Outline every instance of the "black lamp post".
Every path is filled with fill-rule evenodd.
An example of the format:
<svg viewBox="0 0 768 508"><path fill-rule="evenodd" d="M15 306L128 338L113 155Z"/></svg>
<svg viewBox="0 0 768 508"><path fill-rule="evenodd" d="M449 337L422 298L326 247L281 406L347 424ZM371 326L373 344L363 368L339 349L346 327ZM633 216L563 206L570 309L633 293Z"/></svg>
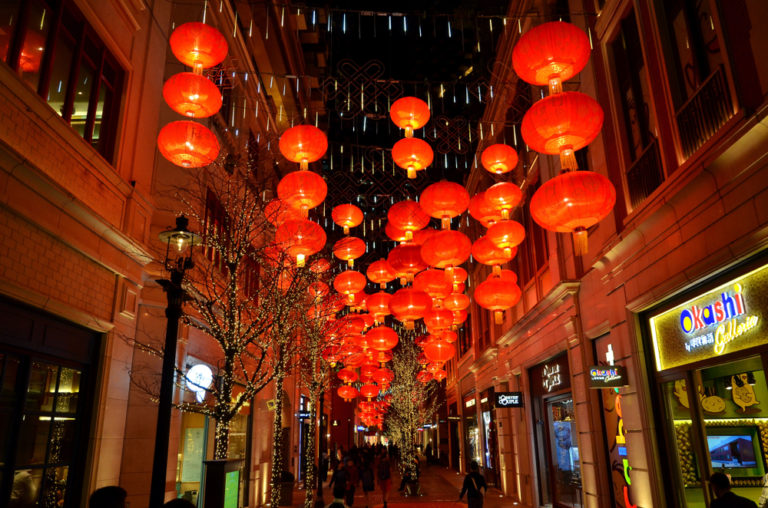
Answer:
<svg viewBox="0 0 768 508"><path fill-rule="evenodd" d="M166 244L165 268L169 272L170 280L160 280L156 281L163 287L167 297L167 306L166 310L167 324L161 379L150 495L150 508L160 508L164 503L171 414L174 385L177 340L179 321L182 314L182 305L186 295L182 287L185 272L193 267L192 248L201 243L201 237L187 229L188 219L182 215L176 218L176 228L161 232L158 237Z"/></svg>

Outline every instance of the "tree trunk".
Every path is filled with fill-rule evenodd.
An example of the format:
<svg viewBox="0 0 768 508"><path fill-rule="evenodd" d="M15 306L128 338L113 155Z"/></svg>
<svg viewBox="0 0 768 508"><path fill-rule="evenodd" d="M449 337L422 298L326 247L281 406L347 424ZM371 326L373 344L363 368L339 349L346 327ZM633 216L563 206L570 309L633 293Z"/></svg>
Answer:
<svg viewBox="0 0 768 508"><path fill-rule="evenodd" d="M217 394L215 405L216 420L214 442L214 460L222 460L227 458L228 453L230 422L231 422L230 407L234 385L233 377L234 365L234 360L233 356L225 352L225 363L222 372L220 384L220 389Z"/></svg>
<svg viewBox="0 0 768 508"><path fill-rule="evenodd" d="M317 414L316 405L318 398L313 389L310 393L310 423L307 432L305 447L305 453L306 473L304 485L306 493L304 505L305 508L313 508L315 497L316 465L317 458L315 453L316 423Z"/></svg>
<svg viewBox="0 0 768 508"><path fill-rule="evenodd" d="M280 495L280 486L283 470L283 451L282 447L283 437L282 418L284 374L284 360L281 358L276 366L277 371L274 379L275 385L275 403L273 423L273 440L272 471L270 500L271 506L275 508L279 505Z"/></svg>
<svg viewBox="0 0 768 508"><path fill-rule="evenodd" d="M228 446L230 427L230 420L217 419L215 426L214 449L214 460L223 460L227 458L228 452Z"/></svg>

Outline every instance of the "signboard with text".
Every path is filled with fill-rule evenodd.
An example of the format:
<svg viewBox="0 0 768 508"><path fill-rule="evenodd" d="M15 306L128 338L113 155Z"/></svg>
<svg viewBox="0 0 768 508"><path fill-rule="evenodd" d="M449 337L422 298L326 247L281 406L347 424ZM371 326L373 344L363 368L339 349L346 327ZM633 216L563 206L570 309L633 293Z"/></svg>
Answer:
<svg viewBox="0 0 768 508"><path fill-rule="evenodd" d="M494 395L494 404L496 408L514 408L523 407L523 399L522 392L496 392Z"/></svg>
<svg viewBox="0 0 768 508"><path fill-rule="evenodd" d="M601 366L593 366L588 369L589 379L589 387L594 389L618 387L626 386L628 384L627 379L626 370L623 366L615 365L605 365Z"/></svg>
<svg viewBox="0 0 768 508"><path fill-rule="evenodd" d="M768 267L763 267L746 274L673 308L652 316L649 321L655 357L656 369L660 371L750 348L768 342L768 329L764 324L763 310L768 308Z"/></svg>

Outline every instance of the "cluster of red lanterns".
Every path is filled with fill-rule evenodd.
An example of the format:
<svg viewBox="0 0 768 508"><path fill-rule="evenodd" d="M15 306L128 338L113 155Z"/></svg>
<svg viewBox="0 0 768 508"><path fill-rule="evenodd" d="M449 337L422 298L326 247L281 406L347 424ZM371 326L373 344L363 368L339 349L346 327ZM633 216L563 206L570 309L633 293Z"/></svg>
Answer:
<svg viewBox="0 0 768 508"><path fill-rule="evenodd" d="M421 139L413 137L413 131L426 125L430 117L429 107L424 101L415 97L403 97L394 102L390 109L390 116L395 125L405 130L405 138L396 142L392 149L392 159L401 168L406 170L409 179L415 179L418 171L424 170L433 162L434 156L433 150L427 142Z"/></svg>
<svg viewBox="0 0 768 508"><path fill-rule="evenodd" d="M211 80L202 75L202 69L218 65L227 56L228 46L222 34L214 28L200 22L190 22L182 25L175 29L170 38L170 45L173 53L181 62L192 68L193 72L178 73L167 80L163 87L163 96L167 104L176 112L188 118L207 118L217 113L223 104L220 90ZM209 164L215 160L220 150L219 143L212 131L203 125L190 120L173 121L163 127L158 135L158 147L162 155L172 163L185 168L201 167Z"/></svg>

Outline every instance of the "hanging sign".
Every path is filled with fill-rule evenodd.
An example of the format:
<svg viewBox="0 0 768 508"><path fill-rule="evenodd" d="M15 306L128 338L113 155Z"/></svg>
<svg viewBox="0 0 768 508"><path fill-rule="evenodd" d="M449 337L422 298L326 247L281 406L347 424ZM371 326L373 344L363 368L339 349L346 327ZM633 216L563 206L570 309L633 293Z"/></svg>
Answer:
<svg viewBox="0 0 768 508"><path fill-rule="evenodd" d="M523 407L523 401L522 392L496 392L494 395L494 404L496 408L514 408Z"/></svg>
<svg viewBox="0 0 768 508"><path fill-rule="evenodd" d="M311 417L311 413L308 411L299 411L297 414L298 419L308 419Z"/></svg>
<svg viewBox="0 0 768 508"><path fill-rule="evenodd" d="M547 392L550 392L556 389L562 384L562 380L559 363L545 365L542 372L542 385Z"/></svg>
<svg viewBox="0 0 768 508"><path fill-rule="evenodd" d="M211 368L206 365L201 363L202 364L197 364L188 369L186 376L186 382L187 388L195 394L197 402L203 402L207 390L211 385L213 381L213 373Z"/></svg>
<svg viewBox="0 0 768 508"><path fill-rule="evenodd" d="M731 281L671 309L651 317L649 321L657 370L664 370L765 344L768 328L764 324L762 313L768 306L768 267L763 267Z"/></svg>
<svg viewBox="0 0 768 508"><path fill-rule="evenodd" d="M627 380L626 369L622 366L612 365L606 366L596 366L590 367L588 371L589 375L589 387L594 389L618 387L626 386L628 384Z"/></svg>

